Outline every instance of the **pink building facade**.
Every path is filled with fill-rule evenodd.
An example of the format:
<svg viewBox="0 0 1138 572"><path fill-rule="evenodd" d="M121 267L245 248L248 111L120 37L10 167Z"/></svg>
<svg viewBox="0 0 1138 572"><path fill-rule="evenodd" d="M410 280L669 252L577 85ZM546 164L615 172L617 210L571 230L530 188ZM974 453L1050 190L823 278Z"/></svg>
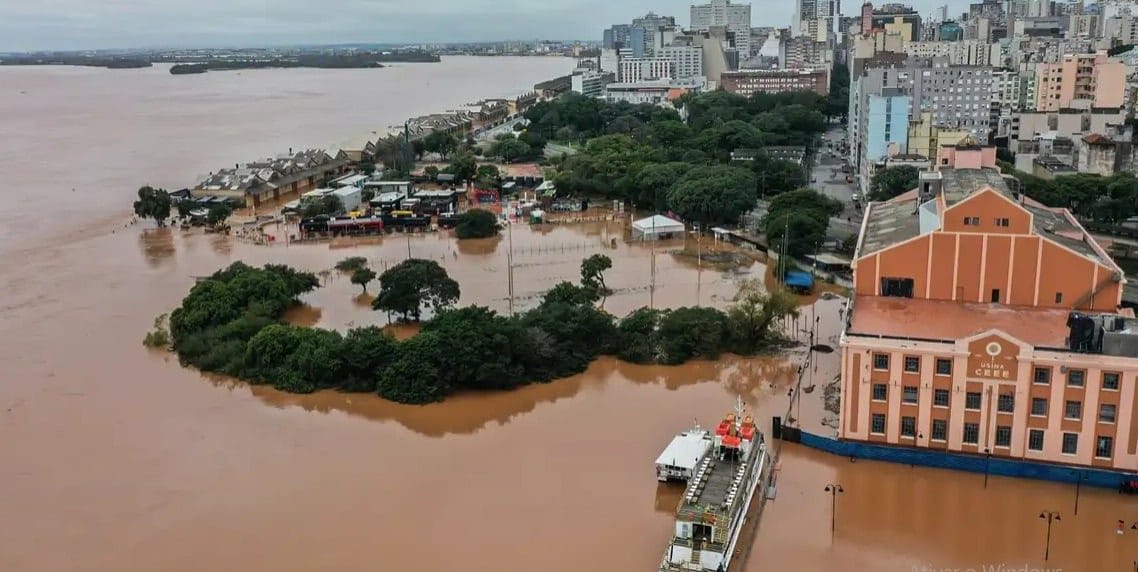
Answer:
<svg viewBox="0 0 1138 572"><path fill-rule="evenodd" d="M933 172L922 173L918 188L884 203L871 203L865 214L853 263L854 289L841 339L842 361L839 439L1127 471L1138 470L1138 319L1119 308L1126 276L1068 211L1049 208L1014 194L995 167L995 148L964 144L942 149Z"/></svg>

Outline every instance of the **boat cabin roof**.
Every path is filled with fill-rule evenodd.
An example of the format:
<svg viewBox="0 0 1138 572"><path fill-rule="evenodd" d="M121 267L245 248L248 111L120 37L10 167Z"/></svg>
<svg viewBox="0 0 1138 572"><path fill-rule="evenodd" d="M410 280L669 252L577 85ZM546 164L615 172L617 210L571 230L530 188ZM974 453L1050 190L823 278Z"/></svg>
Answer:
<svg viewBox="0 0 1138 572"><path fill-rule="evenodd" d="M665 465L690 470L694 470L697 464L707 453L711 446L710 436L707 431L697 430L691 430L676 436L660 455L656 461L656 465Z"/></svg>

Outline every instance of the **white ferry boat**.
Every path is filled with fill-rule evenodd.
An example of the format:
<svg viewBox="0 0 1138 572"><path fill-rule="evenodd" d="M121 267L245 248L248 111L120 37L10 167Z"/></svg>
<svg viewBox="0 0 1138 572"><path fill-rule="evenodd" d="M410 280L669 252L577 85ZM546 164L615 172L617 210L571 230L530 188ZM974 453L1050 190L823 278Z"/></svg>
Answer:
<svg viewBox="0 0 1138 572"><path fill-rule="evenodd" d="M656 460L656 473L658 481L680 480L685 482L690 480L698 467L704 460L711 449L714 441L710 432L703 430L696 424L693 429L677 435Z"/></svg>
<svg viewBox="0 0 1138 572"><path fill-rule="evenodd" d="M679 435L657 461L657 479L683 478L687 458L697 455L700 460L693 466L686 489L677 509L674 534L663 556L659 572L728 571L745 521L753 501L762 504L764 483L770 479L771 461L763 436L739 399L735 412L725 416L712 435L698 429ZM699 456L700 449L705 441L706 436L707 449ZM670 450L677 455L675 461L667 454ZM679 453L687 453L687 457L679 457ZM754 498L759 489L759 499Z"/></svg>

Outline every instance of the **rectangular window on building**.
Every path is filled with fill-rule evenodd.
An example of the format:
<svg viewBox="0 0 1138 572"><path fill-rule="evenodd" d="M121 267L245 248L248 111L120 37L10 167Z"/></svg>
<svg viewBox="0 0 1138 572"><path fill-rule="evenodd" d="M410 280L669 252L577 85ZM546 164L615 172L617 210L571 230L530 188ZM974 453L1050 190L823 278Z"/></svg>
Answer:
<svg viewBox="0 0 1138 572"><path fill-rule="evenodd" d="M950 400L950 392L946 389L936 389L934 392L934 396L933 405L939 407L948 407Z"/></svg>
<svg viewBox="0 0 1138 572"><path fill-rule="evenodd" d="M990 301L993 303L1000 303L1000 289L992 289L991 292Z"/></svg>
<svg viewBox="0 0 1138 572"><path fill-rule="evenodd" d="M1113 447L1113 438L1109 436L1098 436L1096 439L1095 458L1111 459Z"/></svg>
<svg viewBox="0 0 1138 572"><path fill-rule="evenodd" d="M1117 406L1113 404L1100 404L1100 408L1098 420L1101 423L1106 423L1111 424L1115 423L1117 412Z"/></svg>
<svg viewBox="0 0 1138 572"><path fill-rule="evenodd" d="M919 373L920 369L920 358L915 356L904 356L904 371L911 373Z"/></svg>
<svg viewBox="0 0 1138 572"><path fill-rule="evenodd" d="M874 354L874 370L888 370L889 366L889 356L886 354L882 354Z"/></svg>
<svg viewBox="0 0 1138 572"><path fill-rule="evenodd" d="M872 399L875 401L887 401L887 384L873 384L872 389Z"/></svg>
<svg viewBox="0 0 1138 572"><path fill-rule="evenodd" d="M1011 437L1011 426L997 426L995 438L995 447L1010 447Z"/></svg>
<svg viewBox="0 0 1138 572"><path fill-rule="evenodd" d="M881 278L881 296L912 298L914 291L914 279L910 278Z"/></svg>
<svg viewBox="0 0 1138 572"><path fill-rule="evenodd" d="M966 392L966 401L965 408L968 410L981 410L981 401L982 397L980 392Z"/></svg>
<svg viewBox="0 0 1138 572"><path fill-rule="evenodd" d="M917 404L919 399L918 390L918 386L903 386L903 403L908 404Z"/></svg>
<svg viewBox="0 0 1138 572"><path fill-rule="evenodd" d="M936 375L943 375L947 376L952 374L952 362L950 359L942 358L936 358Z"/></svg>
<svg viewBox="0 0 1138 572"><path fill-rule="evenodd" d="M1010 220L1007 218L995 218L995 225L998 227L1010 227Z"/></svg>
<svg viewBox="0 0 1138 572"><path fill-rule="evenodd" d="M1014 406L1015 398L1014 394L1002 394L998 396L997 407L999 412L1004 413L1014 413Z"/></svg>
<svg viewBox="0 0 1138 572"><path fill-rule="evenodd" d="M1031 413L1032 416L1047 416L1048 400L1045 398L1032 398Z"/></svg>
<svg viewBox="0 0 1138 572"><path fill-rule="evenodd" d="M1073 387L1083 387L1085 384L1085 378L1086 372L1084 370L1070 369L1067 374L1067 385Z"/></svg>
<svg viewBox="0 0 1138 572"><path fill-rule="evenodd" d="M1062 453L1072 455L1077 454L1078 442L1078 433L1063 433L1062 444Z"/></svg>
<svg viewBox="0 0 1138 572"><path fill-rule="evenodd" d="M1051 377L1051 369L1046 367L1035 367L1033 373L1033 382L1036 384L1049 384Z"/></svg>
<svg viewBox="0 0 1138 572"><path fill-rule="evenodd" d="M916 431L915 433L916 422L915 417L907 416L903 416L901 419L901 436L906 437L915 437Z"/></svg>
<svg viewBox="0 0 1138 572"><path fill-rule="evenodd" d="M947 437L947 421L945 420L934 419L932 422L931 433L931 439L934 441L946 441Z"/></svg>
<svg viewBox="0 0 1138 572"><path fill-rule="evenodd" d="M964 226L978 226L980 223L980 217L964 217Z"/></svg>
<svg viewBox="0 0 1138 572"><path fill-rule="evenodd" d="M1055 295L1055 304L1061 304L1063 299L1063 296L1062 292L1057 292Z"/></svg>
<svg viewBox="0 0 1138 572"><path fill-rule="evenodd" d="M1033 429L1027 433L1027 449L1030 451L1043 451L1043 429Z"/></svg>
<svg viewBox="0 0 1138 572"><path fill-rule="evenodd" d="M978 444L979 432L979 423L968 423L964 423L962 442L966 444Z"/></svg>
<svg viewBox="0 0 1138 572"><path fill-rule="evenodd" d="M885 433L886 425L886 416L883 414L873 414L871 420L871 433L881 435Z"/></svg>
<svg viewBox="0 0 1138 572"><path fill-rule="evenodd" d="M1081 401L1073 400L1068 400L1065 404L1065 410L1064 415L1065 419L1077 420L1081 419L1082 403Z"/></svg>
<svg viewBox="0 0 1138 572"><path fill-rule="evenodd" d="M1102 374L1102 389L1109 390L1118 390L1120 383L1120 374L1109 372Z"/></svg>

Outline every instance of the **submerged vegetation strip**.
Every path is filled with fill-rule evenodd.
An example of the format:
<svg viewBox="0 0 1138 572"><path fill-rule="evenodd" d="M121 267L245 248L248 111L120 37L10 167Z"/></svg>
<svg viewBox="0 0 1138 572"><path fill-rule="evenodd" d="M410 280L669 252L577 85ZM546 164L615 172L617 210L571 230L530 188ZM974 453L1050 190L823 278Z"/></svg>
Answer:
<svg viewBox="0 0 1138 572"><path fill-rule="evenodd" d="M607 354L632 363L680 364L696 358L715 358L726 352L751 355L786 342L773 327L778 319L797 313L795 298L784 291L763 292L756 282L746 282L728 312L698 306L664 310L640 308L620 320L595 305L607 291L602 273L612 265L608 257L598 255L583 261L581 284L562 282L545 294L537 308L509 317L482 306L452 307L458 296L458 285L433 261L410 259L382 273L375 309L414 318L426 307L433 311L416 336L400 342L377 326L354 328L343 334L334 330L290 325L283 321L284 312L320 285L317 275L277 264L257 268L238 262L198 282L169 317L169 342L182 364L295 393L307 393L324 389L374 394L401 403L430 403L462 390L503 390L581 373L596 358ZM354 272L365 268L355 259L344 266Z"/></svg>

